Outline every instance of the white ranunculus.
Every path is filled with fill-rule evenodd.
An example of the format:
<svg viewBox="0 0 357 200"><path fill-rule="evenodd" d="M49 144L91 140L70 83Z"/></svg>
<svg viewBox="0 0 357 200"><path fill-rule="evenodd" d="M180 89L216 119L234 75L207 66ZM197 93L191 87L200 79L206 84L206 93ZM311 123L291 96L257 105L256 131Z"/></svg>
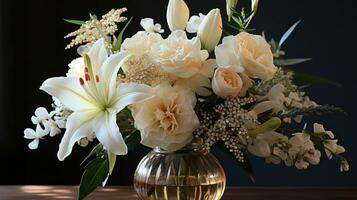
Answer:
<svg viewBox="0 0 357 200"><path fill-rule="evenodd" d="M215 71L212 81L212 88L214 93L223 98L232 97L237 97L240 92L243 86L243 82L239 75L236 72L229 69L218 67Z"/></svg>
<svg viewBox="0 0 357 200"><path fill-rule="evenodd" d="M180 30L172 32L168 38L153 45L149 53L150 57L156 65L161 67L163 71L173 78L175 84L184 85L189 87L199 95L206 96L210 94L207 88L211 86L209 79L213 74L213 70L216 65L215 60L206 60L208 57L208 52L205 50L201 50L200 40L198 38L188 39L185 32Z"/></svg>
<svg viewBox="0 0 357 200"><path fill-rule="evenodd" d="M222 20L220 11L217 7L216 9L212 9L204 18L198 29L197 35L198 35L201 41L202 47L209 51L209 52L213 51L220 40L222 35Z"/></svg>
<svg viewBox="0 0 357 200"><path fill-rule="evenodd" d="M167 22L169 27L172 32L176 30L185 30L189 17L189 9L184 0L169 0L168 6L167 9L167 13L166 18L167 16Z"/></svg>
<svg viewBox="0 0 357 200"><path fill-rule="evenodd" d="M270 46L262 36L250 34L245 32L242 32L235 36L228 36L224 38L222 44L218 45L215 50L215 53L218 65L222 67L231 67L237 72L246 72L249 77L258 78L264 80L268 80L272 78L277 70L277 68L273 62L273 55L271 51Z"/></svg>
<svg viewBox="0 0 357 200"><path fill-rule="evenodd" d="M196 102L196 98L193 92L177 86L173 87L168 83L163 83L155 88L155 96L152 98L131 106L132 114L134 118L136 128L141 131L142 144L152 148L157 146L167 150L176 150L181 148L191 141L193 132L199 125L199 121L194 110L194 107Z"/></svg>

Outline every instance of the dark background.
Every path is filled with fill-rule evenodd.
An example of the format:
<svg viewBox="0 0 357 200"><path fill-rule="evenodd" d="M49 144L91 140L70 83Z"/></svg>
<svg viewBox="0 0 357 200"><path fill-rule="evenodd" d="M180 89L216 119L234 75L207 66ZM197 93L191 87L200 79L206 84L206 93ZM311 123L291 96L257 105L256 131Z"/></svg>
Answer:
<svg viewBox="0 0 357 200"><path fill-rule="evenodd" d="M101 15L113 8L119 8L125 6L129 9L125 16L135 16L125 36L133 35L140 28L139 20L144 17L151 17L162 24L168 33L165 17L167 0L64 0L60 1L38 0L0 0L0 154L0 184L79 184L82 168L78 165L90 150L76 146L72 154L63 163L57 160L56 154L61 136L41 141L38 151L32 151L27 148L28 141L23 139L23 130L28 127L33 127L30 118L37 106L50 107L51 97L38 89L42 82L49 77L64 75L67 70L67 64L77 56L74 50L64 51L64 47L69 41L62 40L65 34L76 29L76 26L64 23L62 18L77 19L87 19L89 12ZM356 11L352 0L261 0L257 17L253 20L252 27L257 28L256 34L264 31L268 37L278 38L297 20L302 19L302 23L284 45L289 57L313 57L312 61L291 68L298 71L311 73L341 82L344 87L314 86L307 89L311 97L320 103L340 106L348 112L348 116L340 115L330 115L316 120L325 124L326 128L333 131L347 150L346 156L350 159L351 169L350 173L340 173L338 164L333 161L327 161L323 153L321 164L302 171L292 168L265 164L264 159L252 159L257 178L255 185L251 183L247 175L230 160L218 153L218 156L225 168L229 185L300 186L357 186L356 160L353 154L357 153L356 112L356 44ZM131 184L133 173L138 162L149 151L144 147L130 153L125 157L119 157L114 174L108 183L126 185ZM225 0L186 0L192 14L206 13L212 8L217 7L221 8L222 15L225 19ZM249 0L239 0L240 3L248 4Z"/></svg>

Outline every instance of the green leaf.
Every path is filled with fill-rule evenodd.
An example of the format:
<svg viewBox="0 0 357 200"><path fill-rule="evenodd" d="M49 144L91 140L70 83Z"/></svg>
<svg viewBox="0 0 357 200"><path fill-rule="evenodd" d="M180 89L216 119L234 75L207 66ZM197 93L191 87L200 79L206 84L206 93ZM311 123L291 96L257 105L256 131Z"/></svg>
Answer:
<svg viewBox="0 0 357 200"><path fill-rule="evenodd" d="M260 125L255 129L253 130L249 130L248 135L254 138L258 135L264 133L268 132L273 131L279 128L281 124L281 122L280 118L276 117L272 117L267 121Z"/></svg>
<svg viewBox="0 0 357 200"><path fill-rule="evenodd" d="M63 18L64 21L72 24L78 25L82 25L86 22L84 21L78 20L64 19Z"/></svg>
<svg viewBox="0 0 357 200"><path fill-rule="evenodd" d="M111 175L115 165L117 156L114 154L108 151L107 153L109 164L109 175Z"/></svg>
<svg viewBox="0 0 357 200"><path fill-rule="evenodd" d="M90 13L89 16L91 20L98 20L98 19L97 15L93 14Z"/></svg>
<svg viewBox="0 0 357 200"><path fill-rule="evenodd" d="M279 46L281 46L291 34L299 23L302 21L300 20L295 23L284 33L279 42Z"/></svg>
<svg viewBox="0 0 357 200"><path fill-rule="evenodd" d="M274 64L278 66L287 66L294 65L305 62L311 60L311 58L293 58L291 59L274 59Z"/></svg>
<svg viewBox="0 0 357 200"><path fill-rule="evenodd" d="M113 45L112 50L114 52L120 50L121 45L123 40L123 35L126 29L132 20L133 18L132 16L125 25L119 34L117 38L117 40L115 44Z"/></svg>
<svg viewBox="0 0 357 200"><path fill-rule="evenodd" d="M97 154L103 150L103 148L102 144L98 143L100 144L97 144L87 156L82 162L80 165L82 165L91 157Z"/></svg>
<svg viewBox="0 0 357 200"><path fill-rule="evenodd" d="M134 149L140 145L141 138L140 133L140 131L136 130L134 132L129 135L125 138L125 142L128 148L128 151L130 151Z"/></svg>
<svg viewBox="0 0 357 200"><path fill-rule="evenodd" d="M108 172L108 161L107 159L104 155L103 157L99 157L91 161L85 166L85 170L83 174L81 179L79 191L79 195L78 199L81 200L83 199L96 189L97 187L101 185L103 181L107 178Z"/></svg>
<svg viewBox="0 0 357 200"><path fill-rule="evenodd" d="M252 167L251 163L247 155L245 153L244 158L244 162L239 162L231 152L226 147L223 142L219 142L215 143L215 146L218 147L219 150L227 155L236 161L237 165L247 173L250 178L252 182L255 182L255 176L254 171Z"/></svg>
<svg viewBox="0 0 357 200"><path fill-rule="evenodd" d="M311 84L325 85L329 85L339 87L343 86L342 85L342 84L338 82L330 80L326 78L314 75L297 72L294 72L293 78L294 76L294 81L302 81Z"/></svg>
<svg viewBox="0 0 357 200"><path fill-rule="evenodd" d="M317 116L319 116L323 114L340 113L346 114L346 112L342 109L341 108L329 105L321 105L312 107L304 108L293 108L286 112L279 112L273 115L282 119L287 117L292 118L293 118L299 115L302 115L306 117Z"/></svg>

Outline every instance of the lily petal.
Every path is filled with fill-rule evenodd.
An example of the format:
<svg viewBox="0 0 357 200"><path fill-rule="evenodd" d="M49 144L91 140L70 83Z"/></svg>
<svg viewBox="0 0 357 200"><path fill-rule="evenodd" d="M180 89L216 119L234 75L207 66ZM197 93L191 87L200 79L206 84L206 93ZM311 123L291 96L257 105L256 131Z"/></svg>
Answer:
<svg viewBox="0 0 357 200"><path fill-rule="evenodd" d="M99 72L100 68L108 57L108 53L105 46L105 42L104 38L101 38L93 44L93 45L88 53L88 54L90 58L93 69L95 74Z"/></svg>
<svg viewBox="0 0 357 200"><path fill-rule="evenodd" d="M89 136L93 131L92 123L91 123L95 116L97 112L98 111L92 110L88 110L90 111L79 112L75 112L71 114L68 118L66 125L66 132L65 132L60 144L58 153L57 154L59 160L64 160L72 151L73 146L76 142L82 138Z"/></svg>
<svg viewBox="0 0 357 200"><path fill-rule="evenodd" d="M119 128L116 122L116 114L115 112L111 112L105 111L107 112L101 112L103 113L97 115L95 119L94 118L93 126L96 136L100 143L110 152L117 155L123 155L127 154L128 150L123 138L119 130Z"/></svg>
<svg viewBox="0 0 357 200"><path fill-rule="evenodd" d="M98 103L94 99L87 94L82 87L78 78L70 77L57 77L51 78L46 80L42 85L40 89L55 97L61 101L65 106L74 111L78 111L91 109Z"/></svg>
<svg viewBox="0 0 357 200"><path fill-rule="evenodd" d="M115 101L115 105L111 107L116 111L114 112L118 112L125 108L126 106L144 101L154 96L154 92L153 88L149 86L144 84L130 83L121 83L117 89L117 100Z"/></svg>
<svg viewBox="0 0 357 200"><path fill-rule="evenodd" d="M121 51L120 53L114 54L109 57L104 63L100 70L100 83L105 84L103 88L107 89L104 94L108 94L108 102L114 96L116 88L117 83L116 82L118 72L120 68L130 57L130 53L126 51Z"/></svg>

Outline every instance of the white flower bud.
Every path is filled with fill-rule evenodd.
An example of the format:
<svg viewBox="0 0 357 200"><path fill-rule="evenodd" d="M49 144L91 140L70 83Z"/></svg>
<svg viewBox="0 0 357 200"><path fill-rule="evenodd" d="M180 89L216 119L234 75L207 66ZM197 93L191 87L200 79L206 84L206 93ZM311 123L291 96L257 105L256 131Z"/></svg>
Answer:
<svg viewBox="0 0 357 200"><path fill-rule="evenodd" d="M189 17L189 9L186 4L183 0L169 0L168 6L167 9L167 22L169 27L172 32L175 30L185 30Z"/></svg>
<svg viewBox="0 0 357 200"><path fill-rule="evenodd" d="M203 47L204 48L210 52L210 51L214 50L216 46L219 42L221 38L222 34L222 20L221 16L220 11L217 7L216 9L211 10L204 19L200 25L197 33L201 41L201 43Z"/></svg>
<svg viewBox="0 0 357 200"><path fill-rule="evenodd" d="M238 2L238 0L226 0L226 10L228 18L228 21L232 20L231 19L231 17L233 13L232 12L232 8L233 10L236 6Z"/></svg>
<svg viewBox="0 0 357 200"><path fill-rule="evenodd" d="M256 13L258 8L259 0L251 0L251 11L255 13Z"/></svg>

